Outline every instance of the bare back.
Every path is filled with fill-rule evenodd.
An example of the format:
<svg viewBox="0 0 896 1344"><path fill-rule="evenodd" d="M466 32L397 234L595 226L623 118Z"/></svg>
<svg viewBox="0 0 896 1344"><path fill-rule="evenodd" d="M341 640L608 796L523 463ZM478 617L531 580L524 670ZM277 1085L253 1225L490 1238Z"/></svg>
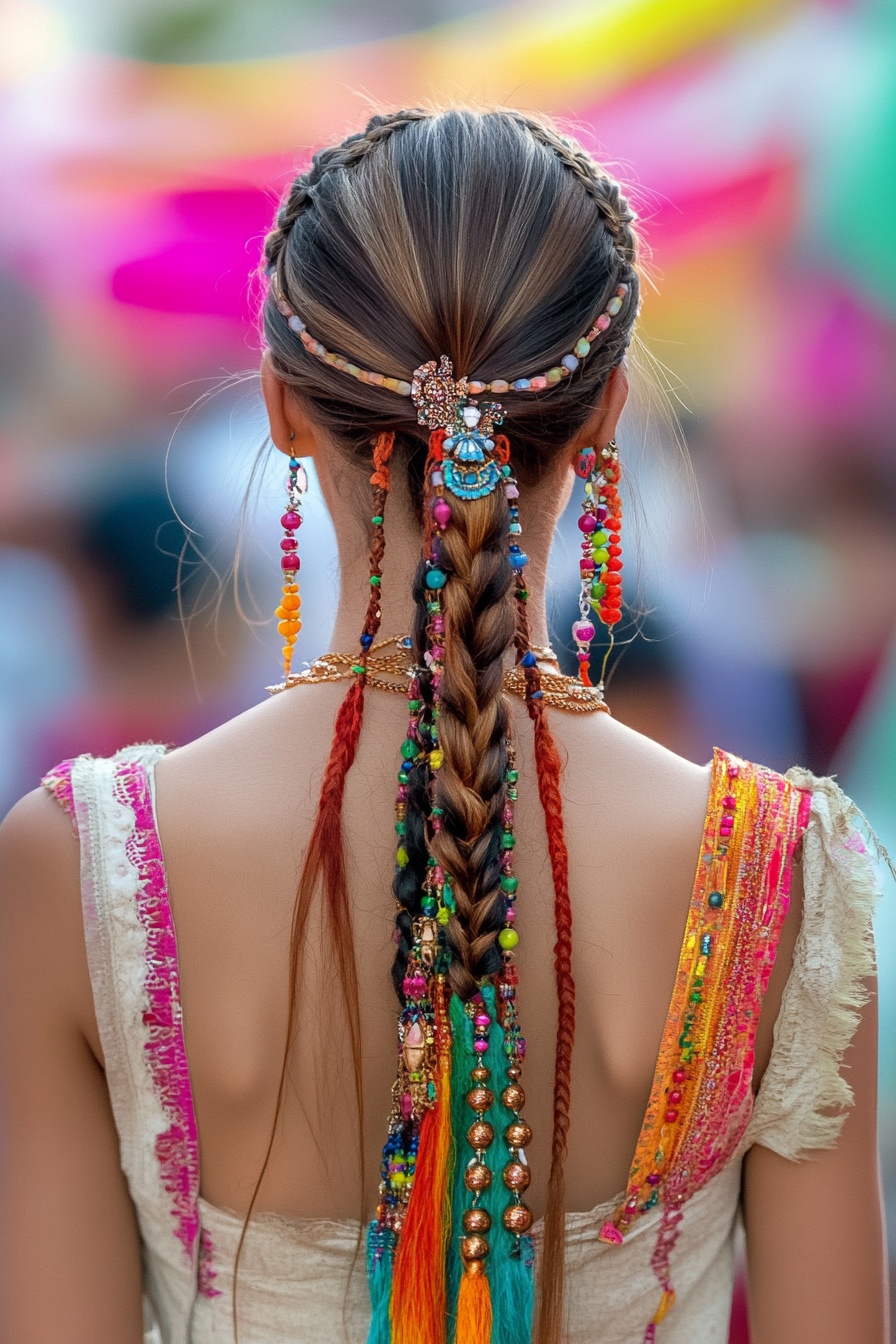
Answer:
<svg viewBox="0 0 896 1344"><path fill-rule="evenodd" d="M299 866L313 820L341 686L315 686L282 695L166 757L157 766L157 815L178 938L185 1035L200 1131L203 1196L215 1205L245 1211L267 1146L285 1037L289 932ZM700 843L710 774L604 716L554 715L553 727L565 756L565 822L569 847L578 1009L568 1183L570 1208L586 1210L622 1191L646 1104L668 1008ZM312 931L302 976L298 1033L285 1112L257 1206L289 1217L358 1215L360 1186L353 1077L336 982L316 926ZM390 842L400 701L369 691L358 758L348 777L344 822L363 1017L365 1213L375 1202L379 1150L394 1072L395 999L391 986L394 851ZM521 784L518 810L522 1008L528 1044L527 1110L532 1126L533 1208L541 1213L548 1160L556 1003L552 965L553 893L532 757L530 725L517 705ZM98 1053L95 1025L87 1026Z"/></svg>

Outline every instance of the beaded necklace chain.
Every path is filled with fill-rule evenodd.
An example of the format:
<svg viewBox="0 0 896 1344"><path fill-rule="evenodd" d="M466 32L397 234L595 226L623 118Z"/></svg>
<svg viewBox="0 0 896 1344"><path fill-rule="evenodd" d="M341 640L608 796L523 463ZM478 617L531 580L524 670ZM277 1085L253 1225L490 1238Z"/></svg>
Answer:
<svg viewBox="0 0 896 1344"><path fill-rule="evenodd" d="M409 680L414 676L414 665L409 657L410 641L407 637L391 637L372 644L366 662L366 687L398 695L409 695ZM578 679L557 672L541 670L540 674L544 703L550 707L574 713L611 712L599 687L584 687ZM277 694L295 687L349 680L365 672L355 655L330 651L311 661L302 671L293 673L284 681L267 687L268 694ZM503 690L516 698L526 699L525 669L517 665L504 671ZM557 661L551 649L529 647L539 663ZM395 646L395 652L381 655L379 650Z"/></svg>

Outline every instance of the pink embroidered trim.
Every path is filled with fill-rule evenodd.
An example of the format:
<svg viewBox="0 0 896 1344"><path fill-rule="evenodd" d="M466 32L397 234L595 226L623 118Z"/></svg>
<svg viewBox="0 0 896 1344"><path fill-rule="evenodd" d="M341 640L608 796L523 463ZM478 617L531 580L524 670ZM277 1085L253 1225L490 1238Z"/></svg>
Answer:
<svg viewBox="0 0 896 1344"><path fill-rule="evenodd" d="M42 778L41 783L53 795L64 811L71 816L76 836L78 834L74 803L72 780L73 759L67 759L56 766Z"/></svg>
<svg viewBox="0 0 896 1344"><path fill-rule="evenodd" d="M198 1289L201 1295L208 1298L212 1298L221 1295L221 1291L214 1286L213 1282L217 1276L214 1267L214 1247L211 1234L203 1227L200 1231L198 1267Z"/></svg>
<svg viewBox="0 0 896 1344"><path fill-rule="evenodd" d="M156 1139L155 1148L164 1189L172 1198L171 1210L177 1236L191 1262L200 1232L198 1201L200 1176L197 1126L183 1035L176 939L147 774L141 761L127 760L116 767L116 787L135 814L135 831L128 848L139 875L136 910L147 937L145 988L148 1002L142 1017L149 1034L146 1049L153 1084L169 1125ZM199 1289L207 1296L219 1295L212 1285L211 1242L199 1240Z"/></svg>

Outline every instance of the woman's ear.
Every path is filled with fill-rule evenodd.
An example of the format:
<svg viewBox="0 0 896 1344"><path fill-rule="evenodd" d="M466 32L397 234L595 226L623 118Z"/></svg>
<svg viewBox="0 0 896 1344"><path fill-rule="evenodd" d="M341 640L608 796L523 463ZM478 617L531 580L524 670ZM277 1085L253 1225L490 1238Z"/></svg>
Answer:
<svg viewBox="0 0 896 1344"><path fill-rule="evenodd" d="M269 421L271 438L275 447L286 456L315 457L318 447L318 436L314 425L304 412L298 399L274 370L270 353L267 349L263 354L261 366L261 386Z"/></svg>
<svg viewBox="0 0 896 1344"><path fill-rule="evenodd" d="M590 417L574 440L571 458L574 465L582 448L603 446L616 437L619 421L627 400L629 389L626 364L623 360L611 370L598 403Z"/></svg>

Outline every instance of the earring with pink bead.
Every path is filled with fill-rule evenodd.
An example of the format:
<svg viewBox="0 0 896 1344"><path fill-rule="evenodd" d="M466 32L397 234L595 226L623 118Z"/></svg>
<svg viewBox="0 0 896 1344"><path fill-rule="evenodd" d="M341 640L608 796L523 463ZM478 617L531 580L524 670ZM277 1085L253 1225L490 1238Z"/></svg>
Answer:
<svg viewBox="0 0 896 1344"><path fill-rule="evenodd" d="M284 680L290 677L293 650L301 625L301 599L299 594L298 575L300 564L296 534L303 521L301 511L303 496L308 487L307 476L304 468L295 456L289 458L289 472L287 480L287 507L281 518L284 535L280 545L282 553L281 566L283 577L283 586L281 599L275 613L278 619L278 632L283 638L282 654L284 663ZM292 442L296 436L293 431L289 437Z"/></svg>

